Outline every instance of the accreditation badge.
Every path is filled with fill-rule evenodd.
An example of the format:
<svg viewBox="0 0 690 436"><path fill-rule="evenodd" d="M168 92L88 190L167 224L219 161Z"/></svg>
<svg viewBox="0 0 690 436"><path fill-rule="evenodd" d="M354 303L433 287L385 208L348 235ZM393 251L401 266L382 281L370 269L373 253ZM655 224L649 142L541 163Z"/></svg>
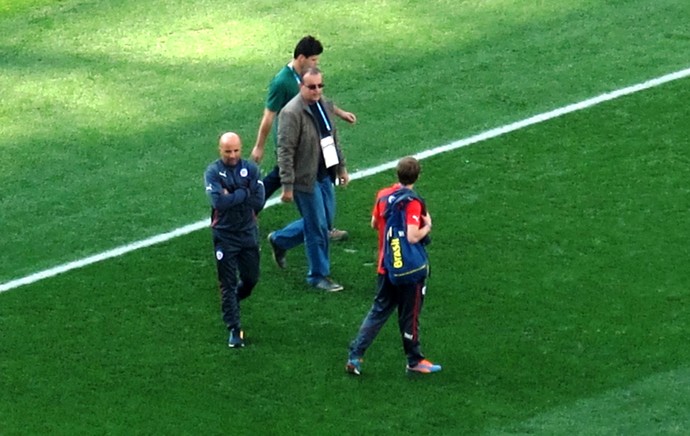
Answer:
<svg viewBox="0 0 690 436"><path fill-rule="evenodd" d="M325 164L326 168L329 168L338 164L339 161L335 144L333 137L330 135L321 139L321 146Z"/></svg>

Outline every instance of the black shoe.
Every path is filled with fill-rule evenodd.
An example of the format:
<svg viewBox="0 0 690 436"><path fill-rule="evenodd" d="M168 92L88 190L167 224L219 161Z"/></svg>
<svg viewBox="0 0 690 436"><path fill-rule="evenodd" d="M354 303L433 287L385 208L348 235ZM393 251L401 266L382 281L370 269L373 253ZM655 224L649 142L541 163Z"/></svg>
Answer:
<svg viewBox="0 0 690 436"><path fill-rule="evenodd" d="M283 249L276 245L273 239L274 232L271 232L267 238L272 250L272 256L277 266L283 270L286 266L286 258L285 260L286 251L287 250Z"/></svg>
<svg viewBox="0 0 690 436"><path fill-rule="evenodd" d="M230 332L228 343L229 348L239 348L244 347L244 333L241 329L237 328L233 328Z"/></svg>

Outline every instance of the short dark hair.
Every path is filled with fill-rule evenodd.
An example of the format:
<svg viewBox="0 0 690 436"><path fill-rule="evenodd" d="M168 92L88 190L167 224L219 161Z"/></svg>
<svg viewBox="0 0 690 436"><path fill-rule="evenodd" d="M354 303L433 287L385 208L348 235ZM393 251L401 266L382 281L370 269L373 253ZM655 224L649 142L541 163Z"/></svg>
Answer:
<svg viewBox="0 0 690 436"><path fill-rule="evenodd" d="M295 60L300 54L308 58L309 57L319 55L323 52L323 47L321 43L317 39L310 35L309 35L302 38L297 44L294 50L293 57Z"/></svg>
<svg viewBox="0 0 690 436"><path fill-rule="evenodd" d="M398 181L403 185L411 185L416 182L421 171L421 167L417 159L408 156L401 159L400 160L397 165L397 173Z"/></svg>

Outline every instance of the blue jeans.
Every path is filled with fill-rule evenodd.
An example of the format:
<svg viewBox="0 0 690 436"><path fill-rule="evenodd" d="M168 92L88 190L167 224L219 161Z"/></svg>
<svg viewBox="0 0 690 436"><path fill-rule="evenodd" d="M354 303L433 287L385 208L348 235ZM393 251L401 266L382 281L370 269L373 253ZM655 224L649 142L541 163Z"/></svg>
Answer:
<svg viewBox="0 0 690 436"><path fill-rule="evenodd" d="M266 175L263 179L266 201L277 191L281 188L279 173L279 167L275 166L270 173ZM330 230L334 229L335 208L335 195L328 196L328 204L326 204L326 212L328 223L328 229ZM303 231L303 224L302 219L298 219L283 229L287 232L286 235L301 235Z"/></svg>
<svg viewBox="0 0 690 436"><path fill-rule="evenodd" d="M288 250L304 242L309 267L307 282L311 285L315 285L322 279L330 275L329 245L328 231L335 213L335 206L334 185L329 177L315 183L314 191L310 193L298 191L294 191L294 201L302 218L273 233L273 241L278 247Z"/></svg>

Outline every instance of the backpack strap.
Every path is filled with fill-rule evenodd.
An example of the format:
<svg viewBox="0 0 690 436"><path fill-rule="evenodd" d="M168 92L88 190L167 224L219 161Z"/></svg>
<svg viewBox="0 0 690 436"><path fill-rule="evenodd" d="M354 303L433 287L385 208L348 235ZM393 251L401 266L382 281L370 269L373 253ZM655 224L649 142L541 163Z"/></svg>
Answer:
<svg viewBox="0 0 690 436"><path fill-rule="evenodd" d="M385 200L388 203L384 212L384 216L387 220L394 211L402 211L408 203L413 200L419 200L422 206L422 215L426 215L426 206L424 201L417 193L410 189L404 187L397 190L388 196L380 200L381 201Z"/></svg>

